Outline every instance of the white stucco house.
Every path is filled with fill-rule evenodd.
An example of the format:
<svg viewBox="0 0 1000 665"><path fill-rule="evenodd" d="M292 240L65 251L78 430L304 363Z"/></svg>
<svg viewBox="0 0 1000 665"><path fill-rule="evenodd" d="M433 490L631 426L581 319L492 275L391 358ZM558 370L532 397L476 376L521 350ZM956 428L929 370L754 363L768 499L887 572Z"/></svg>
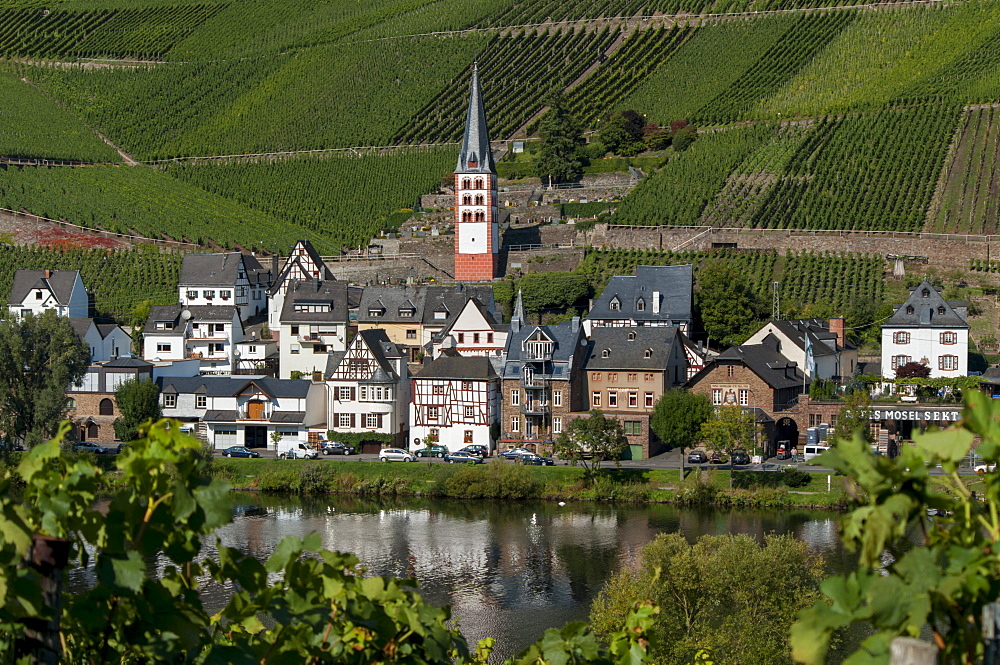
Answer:
<svg viewBox="0 0 1000 665"><path fill-rule="evenodd" d="M234 367L234 347L244 339L244 329L236 306L194 306L172 305L167 306L153 306L143 332L144 338L143 359L154 363L195 359L199 360L201 374L231 374Z"/></svg>
<svg viewBox="0 0 1000 665"><path fill-rule="evenodd" d="M882 377L895 378L897 368L913 361L930 367L930 378L963 376L968 374L968 347L969 325L967 319L967 304L963 301L946 301L936 287L925 281L911 290L911 294L905 303L896 306L894 314L882 324Z"/></svg>
<svg viewBox="0 0 1000 665"><path fill-rule="evenodd" d="M39 315L48 310L54 310L57 315L72 318L88 318L91 314L91 297L87 292L79 272L75 270L16 270L14 276L8 303L8 311L17 318L30 314Z"/></svg>

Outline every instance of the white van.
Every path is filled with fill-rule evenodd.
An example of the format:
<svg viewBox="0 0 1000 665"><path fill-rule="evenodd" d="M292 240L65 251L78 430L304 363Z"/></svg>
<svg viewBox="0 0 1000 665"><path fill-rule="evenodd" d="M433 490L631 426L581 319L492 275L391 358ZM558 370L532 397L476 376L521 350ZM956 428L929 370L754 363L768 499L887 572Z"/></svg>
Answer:
<svg viewBox="0 0 1000 665"><path fill-rule="evenodd" d="M806 463L810 463L810 460L828 450L830 446L817 444L807 444L804 448L803 458Z"/></svg>
<svg viewBox="0 0 1000 665"><path fill-rule="evenodd" d="M318 452L314 449L299 441L292 439L282 439L278 444L278 448L277 459L314 459L318 458Z"/></svg>

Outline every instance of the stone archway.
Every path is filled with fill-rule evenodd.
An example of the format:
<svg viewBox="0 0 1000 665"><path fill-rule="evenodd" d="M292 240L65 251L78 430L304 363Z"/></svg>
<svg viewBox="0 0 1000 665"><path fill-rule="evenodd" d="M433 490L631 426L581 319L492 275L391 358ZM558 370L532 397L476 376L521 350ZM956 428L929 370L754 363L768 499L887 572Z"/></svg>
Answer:
<svg viewBox="0 0 1000 665"><path fill-rule="evenodd" d="M776 437L774 441L770 442L771 447L766 455L771 456L775 454L777 447L777 442L782 441L788 441L791 447L797 447L799 439L799 425L792 417L784 417L777 420L776 427Z"/></svg>

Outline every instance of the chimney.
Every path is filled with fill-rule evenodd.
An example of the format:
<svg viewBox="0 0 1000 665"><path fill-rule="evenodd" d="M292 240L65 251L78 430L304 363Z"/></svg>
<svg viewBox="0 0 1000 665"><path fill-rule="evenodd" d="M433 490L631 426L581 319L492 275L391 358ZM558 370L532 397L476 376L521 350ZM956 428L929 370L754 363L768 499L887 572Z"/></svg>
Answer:
<svg viewBox="0 0 1000 665"><path fill-rule="evenodd" d="M52 271L49 269L45 269L44 272L44 278L46 279L50 279L52 275Z"/></svg>
<svg viewBox="0 0 1000 665"><path fill-rule="evenodd" d="M276 252L272 257L272 275L277 276L278 272L278 266L279 260L278 255Z"/></svg>
<svg viewBox="0 0 1000 665"><path fill-rule="evenodd" d="M577 333L580 328L580 317L574 316L571 322L571 329L573 333Z"/></svg>
<svg viewBox="0 0 1000 665"><path fill-rule="evenodd" d="M845 320L842 316L838 318L831 318L829 321L829 328L830 332L836 334L837 338L837 344L842 347L845 346Z"/></svg>
<svg viewBox="0 0 1000 665"><path fill-rule="evenodd" d="M655 314L660 314L660 292L653 290L653 296L652 300L653 312Z"/></svg>

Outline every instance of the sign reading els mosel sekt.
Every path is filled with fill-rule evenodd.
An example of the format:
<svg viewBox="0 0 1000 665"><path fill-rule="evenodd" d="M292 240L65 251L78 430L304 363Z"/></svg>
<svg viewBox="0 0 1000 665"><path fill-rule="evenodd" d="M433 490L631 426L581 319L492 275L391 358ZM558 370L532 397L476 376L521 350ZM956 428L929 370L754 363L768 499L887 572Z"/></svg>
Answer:
<svg viewBox="0 0 1000 665"><path fill-rule="evenodd" d="M890 409L872 409L870 412L870 420L880 421L885 420L908 421L942 421L955 422L959 420L961 411L950 409Z"/></svg>

